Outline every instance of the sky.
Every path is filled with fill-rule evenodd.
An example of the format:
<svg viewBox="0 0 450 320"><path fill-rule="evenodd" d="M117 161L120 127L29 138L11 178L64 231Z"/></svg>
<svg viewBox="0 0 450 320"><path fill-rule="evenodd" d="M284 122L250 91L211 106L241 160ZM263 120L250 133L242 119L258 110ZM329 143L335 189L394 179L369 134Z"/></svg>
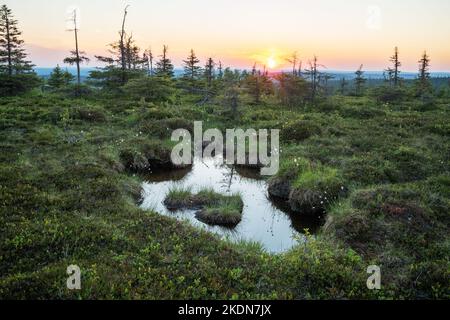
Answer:
<svg viewBox="0 0 450 320"><path fill-rule="evenodd" d="M61 63L63 59L74 46L73 36L69 30L68 13L77 8L79 15L80 31L79 36L80 48L93 58L88 67L99 66L93 55L107 55L108 45L118 39L124 7L130 4L126 27L127 31L132 34L141 48L152 48L155 55L159 55L164 44L169 45L169 54L177 67L193 48L202 61L209 57L235 68L251 68L255 62L260 66L268 65L275 70L288 68L287 58L296 52L305 65L315 55L328 70L356 70L362 63L365 70L382 70L387 67L395 46L399 47L403 71L415 71L421 54L427 49L432 61L432 71L450 71L450 0L444 0L224 0L1 0L0 4L6 4L18 20L31 59L38 67L52 67Z"/></svg>

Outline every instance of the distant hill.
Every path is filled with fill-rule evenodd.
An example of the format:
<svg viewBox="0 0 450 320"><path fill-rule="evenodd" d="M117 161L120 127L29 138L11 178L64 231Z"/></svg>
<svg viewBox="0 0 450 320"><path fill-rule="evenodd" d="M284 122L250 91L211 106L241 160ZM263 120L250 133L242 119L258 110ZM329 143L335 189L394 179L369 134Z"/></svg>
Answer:
<svg viewBox="0 0 450 320"><path fill-rule="evenodd" d="M44 78L47 78L50 74L54 68L36 67L38 68L34 68L35 72L40 76ZM90 71L96 70L96 68L91 67L93 68L82 68L80 69L80 73L82 77L88 77ZM60 67L64 70L68 70L71 74L76 75L77 71L76 67Z"/></svg>
<svg viewBox="0 0 450 320"><path fill-rule="evenodd" d="M331 82L339 80L340 81L343 77L347 80L353 80L355 77L355 71L341 71L325 70L324 72L332 76ZM369 80L375 81L384 79L383 71L365 71L364 76ZM48 78L53 69L54 68L38 67L34 69L37 74L43 78ZM85 81L89 75L90 72L98 69L94 67L85 67L81 69L81 75L82 81ZM431 78L450 78L450 72L431 72ZM406 80L412 80L417 77L417 73L409 72L402 72L401 77ZM183 73L183 69L177 67L174 71L176 77L180 77ZM76 67L62 67L63 69L67 69L71 74L76 75ZM282 71L271 73L274 75L280 73ZM286 70L282 72L291 72Z"/></svg>
<svg viewBox="0 0 450 320"><path fill-rule="evenodd" d="M54 68L42 67L37 67L33 69L35 70L35 72L41 77L45 79L49 77L51 73ZM82 67L80 71L82 81L86 80L89 75L90 71L99 70L95 67ZM77 70L76 67L60 67L64 70L67 70L72 74L75 76L77 74ZM175 69L174 72L176 77L181 76L183 73L183 69Z"/></svg>

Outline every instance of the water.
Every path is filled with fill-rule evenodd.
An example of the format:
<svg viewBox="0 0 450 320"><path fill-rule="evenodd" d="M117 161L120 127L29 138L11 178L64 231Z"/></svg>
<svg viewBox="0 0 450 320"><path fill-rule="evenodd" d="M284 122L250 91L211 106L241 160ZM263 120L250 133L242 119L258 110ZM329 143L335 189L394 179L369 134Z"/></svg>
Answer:
<svg viewBox="0 0 450 320"><path fill-rule="evenodd" d="M259 175L257 171L248 169L236 168L220 164L221 157L217 157L203 160L195 159L192 168L168 172L154 173L145 177L146 181L143 185L143 198L142 209L152 209L164 215L182 220L187 220L193 225L215 233L234 241L245 240L260 243L268 252L277 253L285 251L304 239L304 229L309 229L309 233L314 233L320 227L322 219L304 216L290 212L287 204L269 200L267 189L267 183ZM244 202L243 219L234 229L228 229L223 227L206 225L195 218L195 211L187 210L174 212L170 211L164 206L163 202L169 190L174 187L192 187L192 191L196 192L205 187L209 187L222 194L240 193Z"/></svg>

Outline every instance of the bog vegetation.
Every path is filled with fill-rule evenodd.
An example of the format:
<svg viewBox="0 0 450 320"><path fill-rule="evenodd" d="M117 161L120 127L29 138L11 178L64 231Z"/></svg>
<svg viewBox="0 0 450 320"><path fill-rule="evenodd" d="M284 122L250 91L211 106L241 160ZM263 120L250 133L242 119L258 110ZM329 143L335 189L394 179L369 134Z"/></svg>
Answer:
<svg viewBox="0 0 450 320"><path fill-rule="evenodd" d="M449 251L450 177L449 173L450 93L449 82L429 78L430 58L426 52L420 58L417 80L406 81L401 78L400 50L395 49L383 83L370 86L360 65L353 81L343 79L334 87L315 56L306 67L295 54L291 59L293 72L273 74L255 65L251 71L233 70L210 58L202 65L192 49L184 62L184 75L176 78L167 45L158 57L150 50L141 51L126 27L127 14L125 10L119 39L111 45L111 57L96 57L105 64L84 82L57 66L47 81L38 77L27 58L17 20L6 6L1 6L0 16L0 298L167 299L227 299L274 298L278 299L331 298L449 298ZM153 170L177 170L170 163L172 129L185 128L192 131L193 122L201 120L210 128L281 128L281 171L268 181L269 194L284 200L297 213L325 211L328 219L319 233L286 253L272 255L256 244L229 242L184 223L139 208L141 174ZM206 190L194 195L188 190L172 190L167 201L188 204L199 200L205 220L216 212L239 218L243 205L238 195L228 198ZM65 286L67 265L78 264L82 271L82 290L69 292ZM374 263L382 269L382 290L368 291L366 268ZM86 59L74 24L75 44L65 62L79 67Z"/></svg>

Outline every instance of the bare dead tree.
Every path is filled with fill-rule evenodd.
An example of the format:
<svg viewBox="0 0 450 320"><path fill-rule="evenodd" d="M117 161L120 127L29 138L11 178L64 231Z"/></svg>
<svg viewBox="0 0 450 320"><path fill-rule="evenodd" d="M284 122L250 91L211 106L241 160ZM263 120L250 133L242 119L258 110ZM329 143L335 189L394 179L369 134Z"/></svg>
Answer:
<svg viewBox="0 0 450 320"><path fill-rule="evenodd" d="M126 71L127 66L126 55L126 44L125 46L126 34L125 27L126 19L128 12L129 5L127 5L124 10L124 13L122 23L122 27L120 33L119 50L120 48L121 58L122 78L122 83L125 83L126 79L125 73Z"/></svg>
<svg viewBox="0 0 450 320"><path fill-rule="evenodd" d="M290 58L286 59L286 61L292 64L292 73L295 77L297 74L297 70L298 56L297 52L294 52L291 56Z"/></svg>
<svg viewBox="0 0 450 320"><path fill-rule="evenodd" d="M320 88L320 83L322 79L322 74L319 70L319 67L324 67L324 66L318 63L318 61L317 56L314 56L313 60L309 62L309 68L310 69L306 70L306 74L309 76L311 88L311 100L315 102L316 96L317 98L318 91Z"/></svg>
<svg viewBox="0 0 450 320"><path fill-rule="evenodd" d="M153 61L154 57L151 48L150 48L146 50L145 49L144 56L145 63L147 67L147 71L150 76L153 76Z"/></svg>
<svg viewBox="0 0 450 320"><path fill-rule="evenodd" d="M74 33L75 45L75 50L71 51L71 56L68 57L64 59L64 63L71 64L69 65L74 65L75 63L77 70L77 83L79 87L81 83L81 74L80 68L81 70L80 64L84 62L89 62L89 58L85 56L84 57L85 52L79 50L78 31L79 31L77 21L77 10L75 9L72 16L70 20L72 21L73 25L73 29L69 29L68 31L73 31Z"/></svg>

